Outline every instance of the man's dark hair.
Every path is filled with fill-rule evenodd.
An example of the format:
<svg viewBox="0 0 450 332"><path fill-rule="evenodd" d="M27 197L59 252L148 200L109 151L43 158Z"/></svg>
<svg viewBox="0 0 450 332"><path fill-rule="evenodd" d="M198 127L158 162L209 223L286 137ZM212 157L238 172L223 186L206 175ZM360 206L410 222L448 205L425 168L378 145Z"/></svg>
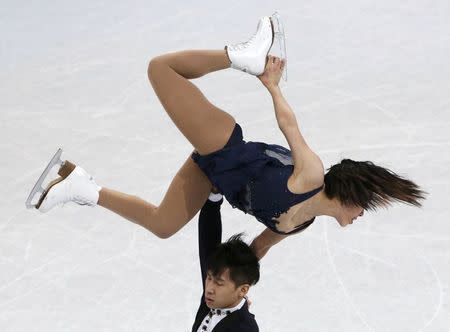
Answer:
<svg viewBox="0 0 450 332"><path fill-rule="evenodd" d="M227 268L229 270L230 277L237 287L244 284L254 285L258 282L260 275L259 270L260 266L257 257L254 252L241 238L243 233L235 234L225 242L219 245L211 254L208 259L207 266L207 270L215 277L220 276Z"/></svg>
<svg viewBox="0 0 450 332"><path fill-rule="evenodd" d="M359 206L366 210L374 210L379 207L385 207L396 201L416 206L421 206L420 200L425 198L426 193L419 188L415 183L398 175L390 170L376 165L369 161L355 161L348 159L344 159L339 163L329 168L324 178L325 186L324 192L329 199L336 198L345 206Z"/></svg>

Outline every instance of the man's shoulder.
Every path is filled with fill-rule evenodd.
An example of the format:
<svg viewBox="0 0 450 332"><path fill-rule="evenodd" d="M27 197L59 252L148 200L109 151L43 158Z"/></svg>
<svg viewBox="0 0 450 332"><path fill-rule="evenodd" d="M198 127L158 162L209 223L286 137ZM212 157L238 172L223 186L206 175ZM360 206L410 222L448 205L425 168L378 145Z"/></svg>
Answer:
<svg viewBox="0 0 450 332"><path fill-rule="evenodd" d="M237 324L238 328L239 331L246 332L259 332L259 328L254 318L243 321L239 321L239 324Z"/></svg>
<svg viewBox="0 0 450 332"><path fill-rule="evenodd" d="M239 317L238 318L235 322L236 322L236 327L238 327L240 331L247 332L258 332L259 330L254 314L253 314L248 311L247 304L245 304L243 308L240 309L237 313Z"/></svg>

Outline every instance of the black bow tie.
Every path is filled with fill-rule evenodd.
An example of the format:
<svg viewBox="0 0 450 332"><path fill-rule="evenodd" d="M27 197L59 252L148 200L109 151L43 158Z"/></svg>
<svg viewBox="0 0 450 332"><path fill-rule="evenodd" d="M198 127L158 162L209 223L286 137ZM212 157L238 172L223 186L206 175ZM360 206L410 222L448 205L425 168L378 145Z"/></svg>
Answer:
<svg viewBox="0 0 450 332"><path fill-rule="evenodd" d="M230 310L226 310L226 311L219 309L210 309L209 316L212 317L214 315L219 315L217 316L223 315L227 315L231 313Z"/></svg>
<svg viewBox="0 0 450 332"><path fill-rule="evenodd" d="M203 331L207 331L209 323L210 323L212 316L216 315L220 316L223 315L225 316L231 313L231 311L229 310L223 311L225 310L217 309L210 309L209 313L208 314L208 320L207 318L205 322L207 325L203 325L202 328Z"/></svg>

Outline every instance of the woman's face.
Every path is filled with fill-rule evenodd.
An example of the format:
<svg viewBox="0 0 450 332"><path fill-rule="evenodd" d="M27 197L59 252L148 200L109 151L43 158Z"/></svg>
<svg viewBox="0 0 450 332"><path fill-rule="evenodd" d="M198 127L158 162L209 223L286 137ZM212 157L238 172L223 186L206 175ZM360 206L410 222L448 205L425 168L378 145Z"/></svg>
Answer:
<svg viewBox="0 0 450 332"><path fill-rule="evenodd" d="M337 219L338 223L343 227L353 223L358 217L362 217L364 213L364 209L358 206L342 206L341 212Z"/></svg>

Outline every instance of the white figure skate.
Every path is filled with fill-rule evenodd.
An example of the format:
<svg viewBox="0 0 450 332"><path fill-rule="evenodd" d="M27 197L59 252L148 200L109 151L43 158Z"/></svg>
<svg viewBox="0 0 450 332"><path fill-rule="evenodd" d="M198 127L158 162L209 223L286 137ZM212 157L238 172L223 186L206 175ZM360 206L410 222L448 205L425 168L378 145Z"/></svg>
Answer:
<svg viewBox="0 0 450 332"><path fill-rule="evenodd" d="M272 47L272 51L278 56L285 61L282 77L287 82L287 57L286 42L286 38L283 23L279 13L275 12L271 17L272 24L274 33L274 42Z"/></svg>
<svg viewBox="0 0 450 332"><path fill-rule="evenodd" d="M256 32L248 41L231 45L227 45L225 49L231 62L231 67L248 73L256 76L261 75L264 71L267 55L273 43L273 30L271 21L269 17L263 17L259 20Z"/></svg>
<svg viewBox="0 0 450 332"><path fill-rule="evenodd" d="M267 56L275 40L279 45L283 45L283 51L280 50L280 58L286 59L285 38L281 19L278 13L274 13L271 17L263 17L259 20L256 32L248 41L231 45L227 45L225 49L231 62L231 67L248 73L257 76L262 74L265 68ZM288 76L284 75L285 79Z"/></svg>
<svg viewBox="0 0 450 332"><path fill-rule="evenodd" d="M59 149L51 160L31 191L26 202L27 208L35 208L44 213L56 206L71 201L81 205L95 206L97 204L101 187L96 184L93 178L85 170L80 167L75 165L68 161L63 162L60 158L63 149ZM50 182L45 189L41 185L50 171L55 165L60 165L58 173L60 177ZM31 203L36 193L40 192L41 195L36 205Z"/></svg>

